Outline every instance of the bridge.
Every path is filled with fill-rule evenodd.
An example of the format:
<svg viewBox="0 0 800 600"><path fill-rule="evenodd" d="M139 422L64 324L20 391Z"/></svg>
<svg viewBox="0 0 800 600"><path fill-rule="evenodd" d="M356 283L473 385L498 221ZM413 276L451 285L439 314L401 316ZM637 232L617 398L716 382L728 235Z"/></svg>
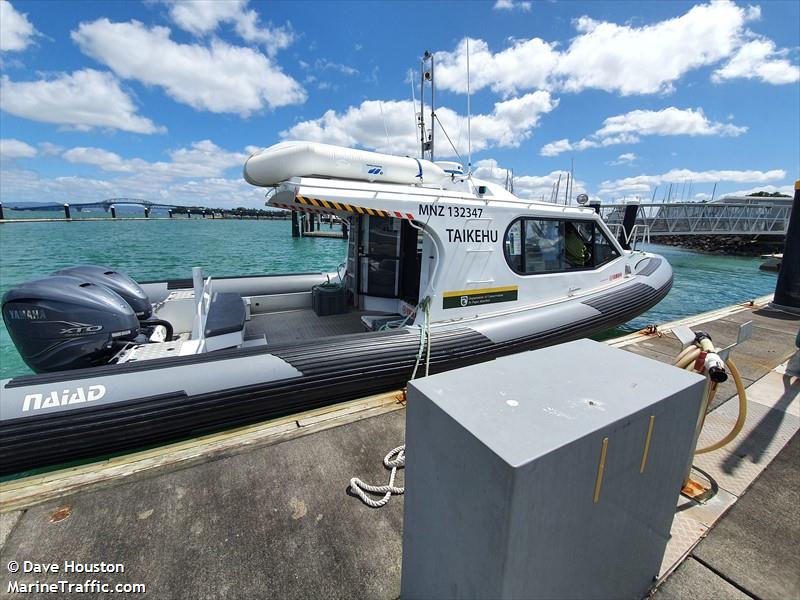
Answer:
<svg viewBox="0 0 800 600"><path fill-rule="evenodd" d="M768 236L775 238L786 235L792 206L792 198L742 197L724 198L718 202L642 203L637 205L635 224L647 230L650 236L712 236L716 235L758 237ZM601 206L601 215L612 229L622 227L626 205Z"/></svg>
<svg viewBox="0 0 800 600"><path fill-rule="evenodd" d="M113 206L128 205L140 205L149 210L156 209L163 209L168 210L179 208L177 205L172 205L157 203L148 200L136 198L118 197L95 202L69 204L70 208L79 211L86 209L100 208L108 212ZM61 203L59 204L33 204L15 207L14 206L8 207L21 211L47 211L62 210L65 204Z"/></svg>

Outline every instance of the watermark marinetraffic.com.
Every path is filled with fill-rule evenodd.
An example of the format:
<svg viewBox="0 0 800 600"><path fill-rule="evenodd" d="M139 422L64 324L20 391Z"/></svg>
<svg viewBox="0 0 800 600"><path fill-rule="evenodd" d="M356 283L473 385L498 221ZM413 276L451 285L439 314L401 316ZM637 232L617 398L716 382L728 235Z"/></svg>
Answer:
<svg viewBox="0 0 800 600"><path fill-rule="evenodd" d="M97 579L85 579L81 581L71 581L65 578L54 581L9 579L5 590L7 594L18 593L92 594L103 593L130 593L143 594L147 592L146 585L142 583L111 583ZM27 560L19 561L11 560L6 565L8 573L12 575L54 575L121 574L125 573L125 567L123 563L112 563L108 562L88 563L66 560L61 563L40 563Z"/></svg>

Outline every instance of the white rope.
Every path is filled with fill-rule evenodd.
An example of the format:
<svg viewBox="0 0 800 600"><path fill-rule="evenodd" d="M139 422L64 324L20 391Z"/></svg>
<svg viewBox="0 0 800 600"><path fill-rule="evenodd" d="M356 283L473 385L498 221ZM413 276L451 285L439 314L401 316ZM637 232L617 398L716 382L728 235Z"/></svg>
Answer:
<svg viewBox="0 0 800 600"><path fill-rule="evenodd" d="M391 468L391 472L388 485L376 486L366 484L359 479L354 477L350 481L350 488L367 505L374 508L379 508L385 505L389 500L393 494L404 494L404 488L394 486L397 469L405 467L405 445L401 445L393 449L384 457L383 462L386 468ZM377 494L385 494L380 500L375 500L369 497L366 492Z"/></svg>
<svg viewBox="0 0 800 600"><path fill-rule="evenodd" d="M379 508L387 504L393 494L404 494L404 487L396 487L394 483L398 468L403 468L405 464L405 444L392 449L384 458L383 462L386 468L390 468L391 472L388 485L374 486L363 482L355 477L350 479L350 489L367 505L373 508ZM426 355L425 366L425 375L428 376L430 364L430 298L427 297L419 304L423 306L423 322L420 326L420 343L411 379L415 378L424 353ZM375 500L369 497L366 492L385 495L379 500Z"/></svg>

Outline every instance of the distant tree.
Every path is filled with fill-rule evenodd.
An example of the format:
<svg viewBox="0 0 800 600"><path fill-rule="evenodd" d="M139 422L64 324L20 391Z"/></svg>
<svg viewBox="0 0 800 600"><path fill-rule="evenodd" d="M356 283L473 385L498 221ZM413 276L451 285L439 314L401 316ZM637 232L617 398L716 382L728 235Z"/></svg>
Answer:
<svg viewBox="0 0 800 600"><path fill-rule="evenodd" d="M792 196L778 192L771 193L764 191L760 191L746 195L749 197L779 197L784 198L782 197L788 198Z"/></svg>

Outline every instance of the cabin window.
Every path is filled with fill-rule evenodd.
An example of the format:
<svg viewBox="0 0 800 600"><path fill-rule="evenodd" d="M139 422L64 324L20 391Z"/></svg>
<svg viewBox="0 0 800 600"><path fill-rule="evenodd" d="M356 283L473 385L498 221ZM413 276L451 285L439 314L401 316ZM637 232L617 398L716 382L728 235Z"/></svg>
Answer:
<svg viewBox="0 0 800 600"><path fill-rule="evenodd" d="M536 218L520 218L511 223L507 230L504 242L504 252L507 262L512 270L522 275L592 269L600 266L618 257L619 253L596 222L592 220Z"/></svg>

